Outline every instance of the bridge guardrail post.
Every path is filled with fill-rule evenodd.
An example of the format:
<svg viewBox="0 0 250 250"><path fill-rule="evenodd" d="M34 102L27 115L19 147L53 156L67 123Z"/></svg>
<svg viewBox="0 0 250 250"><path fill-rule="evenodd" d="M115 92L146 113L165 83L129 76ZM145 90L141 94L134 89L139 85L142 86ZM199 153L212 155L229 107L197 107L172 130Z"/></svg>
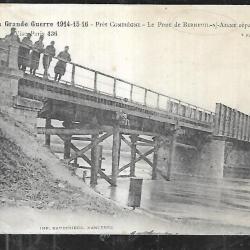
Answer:
<svg viewBox="0 0 250 250"><path fill-rule="evenodd" d="M97 92L97 72L93 73L95 74L94 77L94 92Z"/></svg>
<svg viewBox="0 0 250 250"><path fill-rule="evenodd" d="M76 68L75 64L72 64L72 69L71 80L71 84L74 85L75 83L75 66Z"/></svg>
<svg viewBox="0 0 250 250"><path fill-rule="evenodd" d="M133 84L131 84L130 87L130 100L132 103L133 95Z"/></svg>
<svg viewBox="0 0 250 250"><path fill-rule="evenodd" d="M144 104L146 107L147 104L147 100L146 102L147 98L147 89L145 89L144 96Z"/></svg>
<svg viewBox="0 0 250 250"><path fill-rule="evenodd" d="M113 89L113 96L116 97L116 78L114 78Z"/></svg>

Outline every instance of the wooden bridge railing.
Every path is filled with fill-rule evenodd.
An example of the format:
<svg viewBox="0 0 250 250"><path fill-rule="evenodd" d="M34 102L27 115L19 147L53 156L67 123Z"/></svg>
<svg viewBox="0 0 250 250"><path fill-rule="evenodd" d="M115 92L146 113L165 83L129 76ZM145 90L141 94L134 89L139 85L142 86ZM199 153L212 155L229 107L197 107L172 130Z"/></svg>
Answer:
<svg viewBox="0 0 250 250"><path fill-rule="evenodd" d="M216 113L214 129L214 134L220 136L224 136L230 138L232 138L243 141L250 141L250 116L243 113L235 109L233 109L227 106L217 102L216 107Z"/></svg>
<svg viewBox="0 0 250 250"><path fill-rule="evenodd" d="M211 124L214 120L215 113L192 104L157 92L152 90L116 77L73 62L67 62L66 72L60 81L62 83L90 90L94 92L104 94L130 102L153 108L170 113L202 122ZM54 71L53 70L55 65L58 60L65 61L57 57L53 57L46 77L50 80L53 80ZM40 51L41 55L39 63L39 67L37 70L36 75L44 77L44 72L42 58L44 51ZM0 40L0 48L5 47L6 49L6 43ZM38 51L32 47L22 44L21 46L30 48L30 50ZM0 56L1 54L1 48L0 50Z"/></svg>

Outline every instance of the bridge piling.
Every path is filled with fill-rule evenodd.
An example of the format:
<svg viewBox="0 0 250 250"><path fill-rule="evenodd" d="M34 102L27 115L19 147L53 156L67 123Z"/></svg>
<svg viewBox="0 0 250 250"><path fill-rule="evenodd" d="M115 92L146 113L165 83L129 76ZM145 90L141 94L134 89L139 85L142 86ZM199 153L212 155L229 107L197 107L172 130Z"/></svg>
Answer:
<svg viewBox="0 0 250 250"><path fill-rule="evenodd" d="M45 145L49 147L50 147L50 142L51 136L49 134L45 134ZM46 118L45 124L45 128L51 128L51 119L50 118Z"/></svg>
<svg viewBox="0 0 250 250"><path fill-rule="evenodd" d="M157 178L157 170L158 156L159 146L158 148L159 138L157 137L154 138L154 143L153 148L154 146L153 159L152 174L152 180L156 180Z"/></svg>
<svg viewBox="0 0 250 250"><path fill-rule="evenodd" d="M139 136L135 135L131 135L130 137L131 141L131 158L130 173L130 177L135 177L135 168L136 152L136 147L137 137Z"/></svg>
<svg viewBox="0 0 250 250"><path fill-rule="evenodd" d="M71 136L65 136L64 145L64 159L69 159L70 157L71 142Z"/></svg>
<svg viewBox="0 0 250 250"><path fill-rule="evenodd" d="M98 134L93 134L91 137L93 145L93 147L91 149L91 170L90 185L93 186L97 185L97 181L98 165L98 161L97 163L98 157L98 148L96 142L96 141L98 138Z"/></svg>
<svg viewBox="0 0 250 250"><path fill-rule="evenodd" d="M120 141L120 133L119 126L115 125L113 129L113 139L112 156L112 181L114 186L118 185L117 184L117 179L119 171L119 159Z"/></svg>
<svg viewBox="0 0 250 250"><path fill-rule="evenodd" d="M176 144L177 130L175 129L170 136L170 140L169 153L169 158L168 162L167 175L166 179L169 181L171 180L171 177L174 161L175 156Z"/></svg>

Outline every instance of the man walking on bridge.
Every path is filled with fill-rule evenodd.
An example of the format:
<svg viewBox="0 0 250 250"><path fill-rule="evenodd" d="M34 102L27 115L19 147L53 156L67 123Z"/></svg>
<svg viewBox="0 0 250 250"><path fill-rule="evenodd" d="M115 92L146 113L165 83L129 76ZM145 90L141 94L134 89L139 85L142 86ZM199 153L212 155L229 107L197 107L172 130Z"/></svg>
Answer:
<svg viewBox="0 0 250 250"><path fill-rule="evenodd" d="M68 54L69 46L66 46L64 50L58 54L58 59L59 59L54 69L55 75L55 81L57 81L59 82L62 76L65 74L66 70L66 64L71 61L71 57L69 53ZM61 59L63 60L60 60Z"/></svg>

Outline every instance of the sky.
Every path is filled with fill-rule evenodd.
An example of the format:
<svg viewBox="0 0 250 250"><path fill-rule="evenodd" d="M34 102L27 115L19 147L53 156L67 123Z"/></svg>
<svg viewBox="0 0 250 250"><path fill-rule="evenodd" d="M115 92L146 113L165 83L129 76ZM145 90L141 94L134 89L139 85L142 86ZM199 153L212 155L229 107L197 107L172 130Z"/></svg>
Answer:
<svg viewBox="0 0 250 250"><path fill-rule="evenodd" d="M250 113L250 65L249 61L250 53L250 25L245 29L238 26L242 24L250 24L250 6L162 6L88 5L15 5L0 4L0 37L5 36L11 28L5 26L5 21L12 22L55 22L64 20L75 21L87 21L94 26L77 28L71 27L62 28L56 27L49 28L41 27L23 27L17 28L18 32L28 32L32 31L39 32L57 31L57 37L48 37L46 33L44 42L47 46L52 39L56 42L57 54L67 44L70 48L70 52L73 62L107 73L139 85L202 107L214 111L216 102L220 102L246 113ZM194 23L214 23L237 24L236 28L220 27L221 28L185 27L157 27L158 21L166 24L180 22L183 26L183 22ZM95 27L96 22L129 22L146 23L145 27L135 28ZM147 22L154 23L155 27L147 27ZM32 40L36 41L38 37L33 36Z"/></svg>

